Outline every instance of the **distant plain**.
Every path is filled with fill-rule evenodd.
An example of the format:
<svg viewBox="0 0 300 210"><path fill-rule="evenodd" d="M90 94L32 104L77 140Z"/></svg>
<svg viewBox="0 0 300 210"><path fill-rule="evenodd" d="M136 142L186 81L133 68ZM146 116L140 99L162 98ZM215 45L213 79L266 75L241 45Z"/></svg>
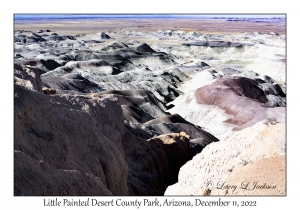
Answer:
<svg viewBox="0 0 300 210"><path fill-rule="evenodd" d="M123 30L150 31L165 30L170 29L187 31L194 31L202 33L215 34L234 34L248 32L259 32L263 34L265 33L276 32L281 35L283 35L287 32L284 23L262 21L258 22L252 21L228 21L225 19L194 19L165 18L161 19L155 18L129 18L125 19L117 18L102 18L100 19L81 19L59 20L54 19L50 20L40 19L42 20L15 20L15 30L27 30L36 31L46 27L47 29L61 33L67 33L71 35L75 35L79 32L90 33L95 33L101 31L116 31Z"/></svg>

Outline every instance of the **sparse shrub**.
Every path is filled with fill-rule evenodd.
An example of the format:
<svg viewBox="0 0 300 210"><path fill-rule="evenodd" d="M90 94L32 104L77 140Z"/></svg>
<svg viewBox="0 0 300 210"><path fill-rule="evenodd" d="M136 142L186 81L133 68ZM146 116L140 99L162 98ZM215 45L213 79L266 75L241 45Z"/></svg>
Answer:
<svg viewBox="0 0 300 210"><path fill-rule="evenodd" d="M203 193L203 196L210 196L211 192L211 190L209 189L205 189Z"/></svg>
<svg viewBox="0 0 300 210"><path fill-rule="evenodd" d="M84 104L82 108L81 109L86 112L89 112L90 110L90 108L88 104Z"/></svg>
<svg viewBox="0 0 300 210"><path fill-rule="evenodd" d="M240 160L241 162L240 163L244 166L248 164L249 163L251 162L246 160L245 160L241 158Z"/></svg>
<svg viewBox="0 0 300 210"><path fill-rule="evenodd" d="M276 117L272 116L270 117L269 117L265 120L264 124L269 125L276 125L277 124L277 120Z"/></svg>

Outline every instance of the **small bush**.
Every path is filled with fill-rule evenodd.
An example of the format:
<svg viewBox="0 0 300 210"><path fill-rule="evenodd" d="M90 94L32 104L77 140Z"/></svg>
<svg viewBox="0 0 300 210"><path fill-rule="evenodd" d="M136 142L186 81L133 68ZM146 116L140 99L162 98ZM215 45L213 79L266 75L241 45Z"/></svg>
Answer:
<svg viewBox="0 0 300 210"><path fill-rule="evenodd" d="M243 160L245 159L240 158L240 163L244 166L251 162L252 161Z"/></svg>
<svg viewBox="0 0 300 210"><path fill-rule="evenodd" d="M265 120L264 124L270 125L274 125L277 124L277 119L274 117L269 117Z"/></svg>
<svg viewBox="0 0 300 210"><path fill-rule="evenodd" d="M205 189L203 193L203 196L210 196L211 192L211 190L209 189Z"/></svg>

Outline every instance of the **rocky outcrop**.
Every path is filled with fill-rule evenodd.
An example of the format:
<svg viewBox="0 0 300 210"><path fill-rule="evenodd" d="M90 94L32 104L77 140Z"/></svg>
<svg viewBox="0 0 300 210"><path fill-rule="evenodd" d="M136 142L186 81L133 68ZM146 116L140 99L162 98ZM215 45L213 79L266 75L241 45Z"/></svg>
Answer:
<svg viewBox="0 0 300 210"><path fill-rule="evenodd" d="M54 33L50 34L52 35L48 35L46 34L41 36L33 32L31 36L27 36L23 34L20 34L14 37L14 41L16 42L20 42L24 44L39 43L39 42L52 41L61 41L69 39L70 40L76 40L76 38L72 36L59 36L58 34ZM43 33L40 31L36 33Z"/></svg>
<svg viewBox="0 0 300 210"><path fill-rule="evenodd" d="M169 70L152 72L145 69L138 69L122 72L102 60L91 60L89 61L80 61L70 62L63 67L58 68L42 75L41 78L45 85L57 89L57 84L60 90L65 93L73 89L67 88L72 85L66 83L73 83L73 81L69 79L64 79L70 77L69 74L78 75L93 84L97 86L98 91L119 90L127 90L134 91L138 89L142 89L150 91L154 94L157 99L164 103L167 103L173 100L182 93L177 88L177 86L184 81L191 79L178 70L172 69ZM59 85L60 81L65 85ZM86 92L91 89L88 86Z"/></svg>
<svg viewBox="0 0 300 210"><path fill-rule="evenodd" d="M74 36L66 35L61 36L55 33L53 33L49 36L45 36L45 39L53 41L61 41L69 39L70 40L76 40L76 38Z"/></svg>
<svg viewBox="0 0 300 210"><path fill-rule="evenodd" d="M37 33L51 32L52 31L48 29L44 30L40 29L42 30L38 30Z"/></svg>
<svg viewBox="0 0 300 210"><path fill-rule="evenodd" d="M30 44L40 42L45 42L46 40L42 37L36 34L32 34L32 36L28 36L21 34L14 37L14 42L20 42L24 44Z"/></svg>
<svg viewBox="0 0 300 210"><path fill-rule="evenodd" d="M14 64L14 83L27 88L31 90L35 90L41 92L42 90L40 75L38 71L35 67L29 67L24 65Z"/></svg>
<svg viewBox="0 0 300 210"><path fill-rule="evenodd" d="M177 175L181 166L182 166L189 160L190 154L190 147L189 142L190 136L185 133L186 132L180 132L182 133L177 133L161 135L155 138L147 140L150 144L154 145L157 150L162 149L164 150L167 156L169 172L168 180L167 184L169 185L177 182L178 181L178 177Z"/></svg>
<svg viewBox="0 0 300 210"><path fill-rule="evenodd" d="M213 40L211 41L202 41L189 43L185 43L182 45L187 46L202 46L214 48L214 47L225 48L235 47L238 48L243 48L245 46L251 46L254 44L243 43L233 42L217 41Z"/></svg>
<svg viewBox="0 0 300 210"><path fill-rule="evenodd" d="M124 158L124 151L122 145L122 140L124 133L124 128L121 108L114 97L93 98L65 95L57 95L49 96L38 92L34 92L15 84L14 115L14 148L15 152L14 165L15 174L14 185L15 195L50 195L54 196L63 195L128 195L127 180L128 168Z"/></svg>
<svg viewBox="0 0 300 210"><path fill-rule="evenodd" d="M150 46L145 43L140 43L138 44L133 48L138 52L145 53L153 53L155 52Z"/></svg>
<svg viewBox="0 0 300 210"><path fill-rule="evenodd" d="M48 94L56 94L56 90L52 88L43 87L42 89L43 93Z"/></svg>
<svg viewBox="0 0 300 210"><path fill-rule="evenodd" d="M218 142L216 141L212 141L208 138L209 139L205 138L198 138L190 140L190 158L192 159L196 154L201 153L204 148L208 145L213 142Z"/></svg>
<svg viewBox="0 0 300 210"><path fill-rule="evenodd" d="M49 196L78 195L92 196L109 195L162 195L169 184L176 182L179 169L189 158L189 136L183 132L159 136L148 141L144 138L139 138L130 130L124 126L122 110L117 98L112 94L84 94L78 95L42 93L28 89L26 83L20 83L21 85L15 84L14 129L14 195L45 195ZM139 90L135 95L142 94Z"/></svg>
<svg viewBox="0 0 300 210"><path fill-rule="evenodd" d="M180 169L179 175L177 183L167 188L165 195L201 195L207 190L211 191L210 195L226 195L226 189L220 189L223 183L236 184L240 187L242 183L238 183L245 177L244 181L264 183L265 182L270 185L276 184L279 188L268 191L268 195L282 194L284 191L285 181L283 176L284 172L280 172L277 180L274 176L269 174L276 171L278 172L285 167L283 157L285 154L285 123L278 123L275 125L268 126L262 123L258 123L253 126L246 128L241 131L234 132L231 136L219 142L215 142L210 144L203 149L201 153L195 156ZM245 195L261 195L267 191L260 192L256 190L248 193L240 189L236 192L231 192L229 188L227 193L232 194ZM277 166L276 160L280 161ZM246 177L245 173L250 172ZM265 158L275 158L265 160ZM265 168L262 172L261 168ZM268 177L270 178L268 183Z"/></svg>
<svg viewBox="0 0 300 210"><path fill-rule="evenodd" d="M118 98L120 104L121 104L123 111L124 120L133 123L144 123L148 121L156 118L161 117L166 115L165 110L165 104L158 100L152 92L147 90L139 89L133 89L131 90L114 90L104 91L98 94L101 95L111 94Z"/></svg>
<svg viewBox="0 0 300 210"><path fill-rule="evenodd" d="M70 73L59 77L50 77L42 78L43 84L49 88L50 89L58 90L55 92L62 94L67 93L71 94L75 94L92 93L102 91L100 90L104 90L96 84L90 81L83 77L79 74L74 73Z"/></svg>
<svg viewBox="0 0 300 210"><path fill-rule="evenodd" d="M172 102L175 106L168 111L172 113L177 113L179 114L189 121L202 127L205 127L207 131L218 137L224 137L228 133L249 127L270 117L275 117L280 122L285 122L285 108L286 104L285 99L285 95L278 84L275 83L271 80L266 79L262 80L239 76L225 76L218 78L210 84L200 87L194 91L189 92L180 98Z"/></svg>
<svg viewBox="0 0 300 210"><path fill-rule="evenodd" d="M93 35L92 40L99 40L97 41L101 40L110 39L112 38L105 33L103 32L99 32L101 33L97 33L94 37Z"/></svg>
<svg viewBox="0 0 300 210"><path fill-rule="evenodd" d="M18 62L22 65L25 65L37 68L40 74L43 74L47 72L55 69L56 68L60 67L61 65L55 61L51 59L45 59L47 60L41 59L37 59L31 60L26 59L21 62Z"/></svg>
<svg viewBox="0 0 300 210"><path fill-rule="evenodd" d="M126 131L123 142L124 152L125 150L125 156L128 167L128 178L127 182L129 191L129 195L148 196L154 196L163 195L164 192L168 185L167 182L169 176L167 155L162 148L158 149L153 145L146 141L138 139L133 133L126 129Z"/></svg>

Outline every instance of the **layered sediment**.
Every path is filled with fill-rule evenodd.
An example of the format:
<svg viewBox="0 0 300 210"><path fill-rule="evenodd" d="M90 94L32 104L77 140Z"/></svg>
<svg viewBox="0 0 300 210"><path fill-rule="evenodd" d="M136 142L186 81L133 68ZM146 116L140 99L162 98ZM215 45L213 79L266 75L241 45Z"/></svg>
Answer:
<svg viewBox="0 0 300 210"><path fill-rule="evenodd" d="M62 34L58 31L40 28L37 32L21 30L15 30L14 89L14 195L46 195L50 196L71 195L97 196L104 195L202 195L209 191L211 195L285 195L285 121L286 99L285 68L285 35L253 33L216 35L176 30L156 31L102 31L91 34ZM218 183L229 183L237 186L245 177L249 183L260 182L278 186L276 190L248 191L218 188ZM275 177L273 173L280 174Z"/></svg>

